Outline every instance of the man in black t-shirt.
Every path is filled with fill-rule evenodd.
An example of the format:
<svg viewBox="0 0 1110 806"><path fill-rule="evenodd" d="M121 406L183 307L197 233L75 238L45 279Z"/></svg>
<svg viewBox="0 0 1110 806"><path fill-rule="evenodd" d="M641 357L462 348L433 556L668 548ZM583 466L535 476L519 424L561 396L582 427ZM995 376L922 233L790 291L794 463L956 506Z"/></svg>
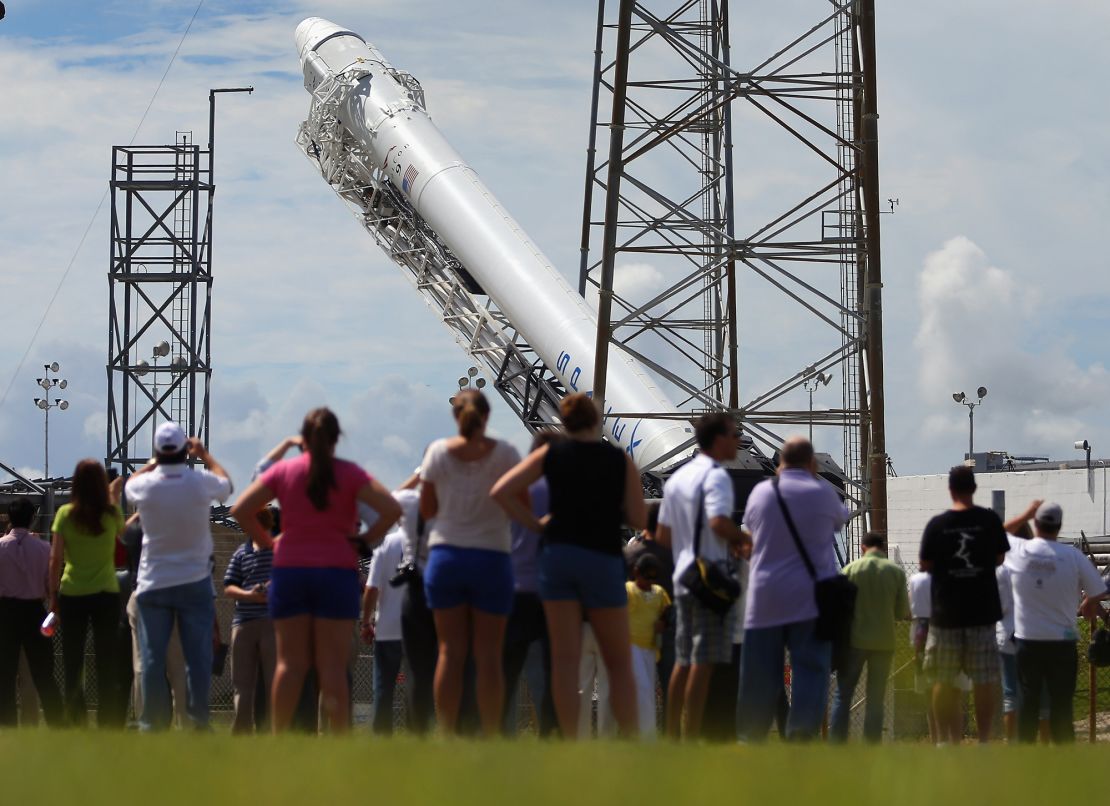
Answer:
<svg viewBox="0 0 1110 806"><path fill-rule="evenodd" d="M1001 618L1001 605L995 571L1002 562L1009 545L1001 520L994 511L973 505L976 481L971 467L957 466L949 472L949 489L953 504L952 508L930 520L924 531L920 552L921 568L932 576L932 617L925 651L924 670L934 683L932 699L940 743L961 741L961 722L956 678L963 671L974 683L977 730L980 742L989 741L996 703L996 688L1001 677L996 638L996 624Z"/></svg>

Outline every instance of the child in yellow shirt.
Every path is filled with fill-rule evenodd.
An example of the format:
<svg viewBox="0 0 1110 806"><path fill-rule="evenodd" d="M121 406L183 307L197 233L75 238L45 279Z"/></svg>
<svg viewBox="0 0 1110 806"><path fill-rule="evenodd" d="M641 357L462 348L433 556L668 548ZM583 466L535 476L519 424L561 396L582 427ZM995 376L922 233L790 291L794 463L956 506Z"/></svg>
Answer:
<svg viewBox="0 0 1110 806"><path fill-rule="evenodd" d="M637 692L637 700L641 738L654 740L656 733L656 666L659 655L659 642L665 626L664 616L672 604L664 588L655 583L660 571L660 564L654 556L644 554L639 557L633 569L633 580L626 583L632 652L632 662Z"/></svg>

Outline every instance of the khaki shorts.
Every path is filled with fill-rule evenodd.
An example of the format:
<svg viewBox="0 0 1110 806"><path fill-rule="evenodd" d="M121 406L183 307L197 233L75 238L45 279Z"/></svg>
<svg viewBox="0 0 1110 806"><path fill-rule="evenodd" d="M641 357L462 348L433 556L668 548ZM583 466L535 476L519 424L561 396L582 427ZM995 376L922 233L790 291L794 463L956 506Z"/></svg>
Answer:
<svg viewBox="0 0 1110 806"><path fill-rule="evenodd" d="M732 657L732 640L736 606L731 607L724 616L715 613L703 605L690 594L680 594L675 597L676 619L676 664L680 666L711 664L730 664Z"/></svg>
<svg viewBox="0 0 1110 806"><path fill-rule="evenodd" d="M926 676L930 681L958 687L960 673L964 672L976 686L997 683L1001 680L999 655L997 647L995 624L963 628L943 628L931 625L926 645L923 668Z"/></svg>

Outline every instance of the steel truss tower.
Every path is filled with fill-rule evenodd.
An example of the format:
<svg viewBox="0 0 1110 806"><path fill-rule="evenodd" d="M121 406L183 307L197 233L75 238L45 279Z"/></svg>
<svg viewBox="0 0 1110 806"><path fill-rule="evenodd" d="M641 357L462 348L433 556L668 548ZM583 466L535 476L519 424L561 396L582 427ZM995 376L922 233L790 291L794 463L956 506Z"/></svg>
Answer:
<svg viewBox="0 0 1110 806"><path fill-rule="evenodd" d="M849 555L855 555L864 529L886 530L885 449L883 398L873 0L813 1L810 18L796 22L797 33L765 45L765 53L732 53L728 0L599 0L595 71L581 245L580 292L600 295L599 349L624 349L656 374L686 411L729 410L755 442L774 452L785 435L816 423L827 443L840 437L846 497L858 512L845 535ZM778 329L783 322L763 320L757 310L747 322L737 312L748 289L763 283L786 301L789 319L821 328L796 361L750 387L742 382L746 328ZM797 147L789 193L777 193L767 217L756 221L736 195L734 182L760 170L770 147ZM805 381L821 372L836 372L844 383L839 407L811 413L794 404ZM747 132L754 119L764 121L763 141Z"/></svg>
<svg viewBox="0 0 1110 806"><path fill-rule="evenodd" d="M146 463L152 454L153 429L169 419L178 422L188 432L208 444L211 367L211 205L213 193L211 152L191 143L191 135L179 133L173 146L115 146L112 155L110 298L108 365L108 420L106 466L116 466L125 477ZM169 350L155 348L164 341Z"/></svg>

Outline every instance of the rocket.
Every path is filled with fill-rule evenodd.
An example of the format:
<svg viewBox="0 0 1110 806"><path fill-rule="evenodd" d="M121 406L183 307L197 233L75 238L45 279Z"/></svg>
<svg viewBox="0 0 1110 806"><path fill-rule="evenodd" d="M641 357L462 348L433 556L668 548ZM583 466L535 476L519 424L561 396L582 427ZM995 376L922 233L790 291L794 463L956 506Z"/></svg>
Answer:
<svg viewBox="0 0 1110 806"><path fill-rule="evenodd" d="M295 37L307 90L311 92L324 81L347 72L357 79L340 104L339 122L448 248L569 391L592 392L596 315L553 265L442 134L421 105L416 103L384 55L357 34L320 18L308 18L297 26ZM664 469L689 455L692 431L686 419L631 356L613 345L609 361L604 431L609 441L625 450L642 471ZM671 420L637 417L642 414L671 416Z"/></svg>

